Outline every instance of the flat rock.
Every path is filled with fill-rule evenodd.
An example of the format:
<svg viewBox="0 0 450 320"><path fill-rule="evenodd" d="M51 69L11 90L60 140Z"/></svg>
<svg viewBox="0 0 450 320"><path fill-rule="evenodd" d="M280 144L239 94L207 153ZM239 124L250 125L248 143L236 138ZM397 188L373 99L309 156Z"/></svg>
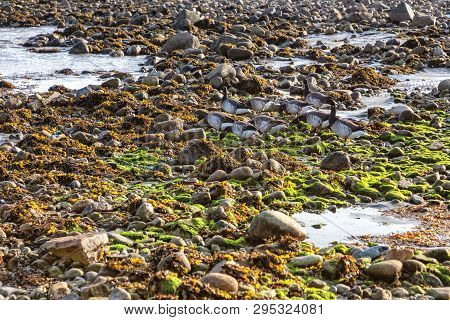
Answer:
<svg viewBox="0 0 450 320"><path fill-rule="evenodd" d="M61 258L68 259L87 265L92 262L98 261L100 257L104 247L108 242L108 237L106 233L87 233L82 235L63 237L49 240L48 242L43 245L43 249Z"/></svg>

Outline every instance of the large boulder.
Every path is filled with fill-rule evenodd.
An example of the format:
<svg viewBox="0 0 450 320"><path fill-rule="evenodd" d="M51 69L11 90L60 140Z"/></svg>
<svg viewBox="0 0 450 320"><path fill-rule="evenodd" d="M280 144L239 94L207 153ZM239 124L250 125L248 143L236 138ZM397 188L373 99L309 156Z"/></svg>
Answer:
<svg viewBox="0 0 450 320"><path fill-rule="evenodd" d="M299 240L303 240L307 238L307 232L299 223L290 217L280 212L271 210L267 210L260 213L254 217L248 230L248 234L250 237L262 240L270 238L279 238L285 236L290 236Z"/></svg>
<svg viewBox="0 0 450 320"><path fill-rule="evenodd" d="M407 21L412 21L414 17L415 14L412 8L406 3L405 2L401 2L398 6L391 10L390 14L390 18L392 22L396 22L397 23Z"/></svg>
<svg viewBox="0 0 450 320"><path fill-rule="evenodd" d="M104 246L108 243L108 237L106 233L87 233L85 234L51 239L43 245L43 249L61 258L70 259L74 261L79 262L85 265L99 260L102 254Z"/></svg>
<svg viewBox="0 0 450 320"><path fill-rule="evenodd" d="M322 161L321 165L321 169L325 170L340 171L347 170L351 168L351 162L349 156L345 152L341 151L337 151L330 154Z"/></svg>
<svg viewBox="0 0 450 320"><path fill-rule="evenodd" d="M195 48L199 48L200 46L200 42L196 36L188 32L183 32L177 34L171 38L163 45L162 50L170 53L176 50L182 50Z"/></svg>

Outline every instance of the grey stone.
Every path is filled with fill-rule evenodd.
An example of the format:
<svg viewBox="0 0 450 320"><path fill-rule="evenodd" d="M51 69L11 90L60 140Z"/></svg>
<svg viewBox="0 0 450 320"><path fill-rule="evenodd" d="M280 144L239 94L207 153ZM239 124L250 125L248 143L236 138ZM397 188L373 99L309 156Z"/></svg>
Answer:
<svg viewBox="0 0 450 320"><path fill-rule="evenodd" d="M406 3L403 0L398 6L391 10L390 14L390 18L392 22L400 22L409 21L413 20L415 14L411 7Z"/></svg>
<svg viewBox="0 0 450 320"><path fill-rule="evenodd" d="M177 34L167 41L163 46L161 50L165 51L170 53L176 50L182 50L195 48L199 48L200 46L200 42L197 37L188 32L183 32Z"/></svg>
<svg viewBox="0 0 450 320"><path fill-rule="evenodd" d="M249 228L248 233L249 236L262 240L273 237L278 238L284 236L289 236L298 240L303 240L307 238L307 232L299 223L290 217L280 212L271 210L267 210L260 213L254 217Z"/></svg>

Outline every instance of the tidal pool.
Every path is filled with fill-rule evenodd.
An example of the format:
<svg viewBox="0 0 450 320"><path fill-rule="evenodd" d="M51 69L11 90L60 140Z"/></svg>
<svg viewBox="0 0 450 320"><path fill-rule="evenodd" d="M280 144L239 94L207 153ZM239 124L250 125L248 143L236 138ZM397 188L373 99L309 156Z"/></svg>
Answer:
<svg viewBox="0 0 450 320"><path fill-rule="evenodd" d="M378 236L407 232L419 226L419 221L412 219L401 219L384 214L384 211L393 209L393 206L387 203L379 203L358 207L339 208L335 214L329 211L320 214L301 212L292 216L307 229L308 235L308 241L320 247L327 246L333 242L350 243L360 242L358 238L365 235Z"/></svg>
<svg viewBox="0 0 450 320"><path fill-rule="evenodd" d="M137 75L141 64L145 61L145 56L129 57L112 57L108 55L92 54L73 55L68 53L70 48L66 47L60 47L60 52L52 53L39 53L31 52L27 48L22 46L29 38L55 31L56 27L47 26L43 27L19 28L0 28L0 77L13 83L17 88L32 91L43 92L53 85L64 85L71 89L79 89L90 84L100 84L105 79L99 79L98 75L102 73L111 71L131 73ZM56 72L63 69L71 69L74 74L66 75Z"/></svg>
<svg viewBox="0 0 450 320"><path fill-rule="evenodd" d="M313 34L308 36L308 41L311 46L317 46L317 42L320 41L325 45L331 49L342 45L346 43L363 47L368 43L373 44L377 41L387 41L394 38L396 36L392 33L380 32L375 32L372 31L368 32L357 33L343 32L338 32L334 34L329 35L321 34Z"/></svg>

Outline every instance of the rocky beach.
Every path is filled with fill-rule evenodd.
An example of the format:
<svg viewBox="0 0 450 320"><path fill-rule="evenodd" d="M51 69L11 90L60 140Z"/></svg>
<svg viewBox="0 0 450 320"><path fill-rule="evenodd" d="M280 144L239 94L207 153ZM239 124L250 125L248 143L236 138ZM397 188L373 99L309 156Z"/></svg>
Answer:
<svg viewBox="0 0 450 320"><path fill-rule="evenodd" d="M143 0L5 0L0 2L0 300L133 300L186 299L450 300L450 3L444 0L377 1L373 0L256 0L154 1Z"/></svg>

